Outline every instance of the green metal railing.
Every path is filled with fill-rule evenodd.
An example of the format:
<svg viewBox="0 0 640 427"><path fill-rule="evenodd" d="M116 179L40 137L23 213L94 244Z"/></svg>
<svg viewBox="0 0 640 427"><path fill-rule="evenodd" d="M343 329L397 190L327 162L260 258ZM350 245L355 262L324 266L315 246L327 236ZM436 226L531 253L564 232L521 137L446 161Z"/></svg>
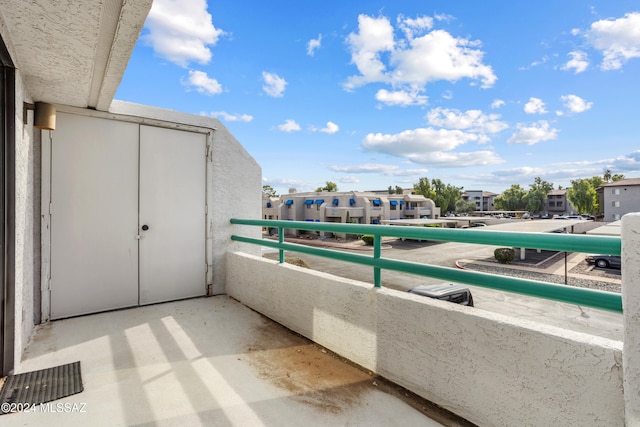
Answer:
<svg viewBox="0 0 640 427"><path fill-rule="evenodd" d="M374 286L381 287L381 270L385 269L435 278L570 303L611 311L622 312L622 300L620 294L513 277L503 276L454 268L431 265L385 258L380 257L382 236L416 239L467 243L571 252L589 252L616 255L621 255L621 241L620 237L563 234L559 233L534 233L463 229L453 229L426 227L402 227L394 226L272 220L230 219L232 224L265 227L278 229L278 241L232 235L231 240L279 249L279 261L284 263L284 251L290 251L309 254L373 267L374 275ZM373 256L284 242L284 229L291 229L362 235L368 234L374 236Z"/></svg>

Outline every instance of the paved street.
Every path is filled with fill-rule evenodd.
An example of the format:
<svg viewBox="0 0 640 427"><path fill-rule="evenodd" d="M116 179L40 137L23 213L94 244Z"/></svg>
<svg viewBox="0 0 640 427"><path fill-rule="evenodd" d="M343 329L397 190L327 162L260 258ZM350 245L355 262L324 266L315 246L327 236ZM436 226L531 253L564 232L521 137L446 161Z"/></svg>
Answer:
<svg viewBox="0 0 640 427"><path fill-rule="evenodd" d="M547 324L616 340L623 340L622 314L616 313L531 297L473 286L470 286L477 309L482 309L519 318ZM481 260L492 257L495 247L491 246L450 242L431 242L403 241L392 239L383 241L383 257L450 267L454 267L457 260ZM374 270L370 267L347 263L326 258L296 253L286 255L304 259L313 269L326 272L347 278L372 283ZM390 271L382 271L382 285L389 288L404 291L421 284L439 283L441 280ZM564 259L539 272L554 272L560 274L564 273ZM572 254L568 259L574 264L584 259L584 254ZM365 253L370 249L362 247L352 247L356 252ZM277 255L268 251L264 255L277 260Z"/></svg>

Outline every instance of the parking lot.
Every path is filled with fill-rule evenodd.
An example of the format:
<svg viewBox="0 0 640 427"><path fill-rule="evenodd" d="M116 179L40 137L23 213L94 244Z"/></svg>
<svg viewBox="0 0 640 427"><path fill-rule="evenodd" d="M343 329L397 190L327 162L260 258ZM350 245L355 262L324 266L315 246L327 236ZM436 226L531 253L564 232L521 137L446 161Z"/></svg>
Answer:
<svg viewBox="0 0 640 427"><path fill-rule="evenodd" d="M623 340L622 314L563 303L470 285L475 304L475 309L487 310L518 318L573 330L616 340ZM382 257L456 268L456 262L468 268L503 269L504 266L490 262L493 257L494 246L449 242L423 242L395 239L388 239L383 242ZM297 257L307 262L311 268L347 278L369 283L373 283L373 268L310 255L288 252L286 256ZM585 254L573 253L567 255L568 284L573 279L591 278L595 282L601 283L609 289L619 289L619 270L602 271L586 265L584 258ZM382 286L404 292L413 287L423 284L442 283L439 279L412 275L393 271L382 271ZM556 276L556 283L564 283L565 261L564 255L540 266L509 266L518 274L548 274ZM357 251L362 253L372 249L356 245L336 244L333 249ZM332 246L333 242L308 241L296 239L291 242ZM267 250L264 256L277 260L277 254ZM502 271L495 270L494 274L502 274Z"/></svg>

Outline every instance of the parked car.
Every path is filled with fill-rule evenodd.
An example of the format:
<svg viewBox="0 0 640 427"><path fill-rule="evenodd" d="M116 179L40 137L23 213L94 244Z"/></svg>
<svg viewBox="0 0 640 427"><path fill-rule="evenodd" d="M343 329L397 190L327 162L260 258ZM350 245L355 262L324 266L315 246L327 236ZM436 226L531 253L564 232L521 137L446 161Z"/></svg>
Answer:
<svg viewBox="0 0 640 427"><path fill-rule="evenodd" d="M600 268L614 268L621 269L621 257L614 255L587 255L585 258L588 264L596 266Z"/></svg>
<svg viewBox="0 0 640 427"><path fill-rule="evenodd" d="M431 298L455 303L472 307L474 306L473 298L469 289L466 285L455 283L441 283L443 284L427 285L422 285L409 289L408 293L411 293Z"/></svg>

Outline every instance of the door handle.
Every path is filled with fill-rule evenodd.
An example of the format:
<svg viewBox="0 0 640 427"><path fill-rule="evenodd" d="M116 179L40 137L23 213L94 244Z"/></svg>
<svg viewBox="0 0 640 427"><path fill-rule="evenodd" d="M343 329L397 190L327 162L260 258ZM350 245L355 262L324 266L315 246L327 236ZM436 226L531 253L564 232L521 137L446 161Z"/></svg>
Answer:
<svg viewBox="0 0 640 427"><path fill-rule="evenodd" d="M145 224L146 225L142 225L141 229L144 231L147 231L149 228L149 226Z"/></svg>

